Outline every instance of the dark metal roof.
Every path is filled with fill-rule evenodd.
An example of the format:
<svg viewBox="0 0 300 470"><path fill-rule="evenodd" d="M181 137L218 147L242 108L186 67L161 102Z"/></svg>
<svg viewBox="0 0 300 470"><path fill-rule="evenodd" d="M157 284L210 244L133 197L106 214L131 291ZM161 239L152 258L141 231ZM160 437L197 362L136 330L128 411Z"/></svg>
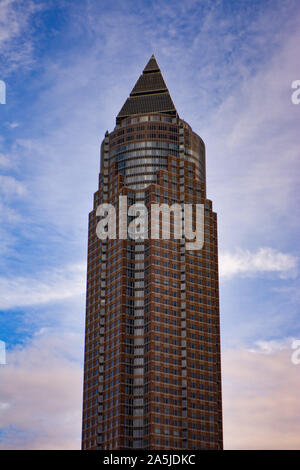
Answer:
<svg viewBox="0 0 300 470"><path fill-rule="evenodd" d="M130 96L133 96L137 94L146 94L152 91L163 91L168 92L168 90L165 83L161 73L148 73L140 76L131 93L130 92Z"/></svg>
<svg viewBox="0 0 300 470"><path fill-rule="evenodd" d="M160 70L154 55L152 55L147 64L145 67L143 72L157 71L161 71Z"/></svg>
<svg viewBox="0 0 300 470"><path fill-rule="evenodd" d="M176 114L176 109L170 95L154 55L152 55L143 72L136 83L130 94L130 96L126 101L116 119L133 115L157 112Z"/></svg>
<svg viewBox="0 0 300 470"><path fill-rule="evenodd" d="M163 93L161 94L153 94L128 98L122 108L118 116L126 116L136 114L142 114L156 112L166 112L170 111L175 110L173 103L169 94L167 93Z"/></svg>

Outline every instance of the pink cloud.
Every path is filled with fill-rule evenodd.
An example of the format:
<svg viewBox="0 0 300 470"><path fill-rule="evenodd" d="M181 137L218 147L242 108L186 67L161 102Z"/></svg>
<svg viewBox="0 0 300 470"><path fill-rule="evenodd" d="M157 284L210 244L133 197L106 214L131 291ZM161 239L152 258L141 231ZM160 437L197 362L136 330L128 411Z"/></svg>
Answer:
<svg viewBox="0 0 300 470"><path fill-rule="evenodd" d="M292 363L291 358L293 351L290 344L280 347L261 347L254 351L242 349L223 351L223 395L224 417L224 445L226 449L300 449L300 404L299 400L300 378L300 365L296 366Z"/></svg>
<svg viewBox="0 0 300 470"><path fill-rule="evenodd" d="M5 431L0 444L0 449L80 449L82 390L82 367L65 356L68 350L72 351L76 337L57 338L44 332L40 337L36 337L30 345L20 348L9 354L7 360L8 364L0 369L1 384L0 389L0 427ZM242 349L225 350L222 355L224 430L224 445L226 449L298 449L300 440L300 405L298 397L300 386L300 365L294 365L291 360L293 351L290 341L281 345L275 342L261 343L253 350Z"/></svg>
<svg viewBox="0 0 300 470"><path fill-rule="evenodd" d="M62 339L56 339L54 335L37 337L29 346L20 348L7 355L7 365L0 368L0 427L5 433L1 436L0 449L80 449L81 423L82 384L82 370L79 364L66 357L67 349L74 339L66 337L64 346Z"/></svg>

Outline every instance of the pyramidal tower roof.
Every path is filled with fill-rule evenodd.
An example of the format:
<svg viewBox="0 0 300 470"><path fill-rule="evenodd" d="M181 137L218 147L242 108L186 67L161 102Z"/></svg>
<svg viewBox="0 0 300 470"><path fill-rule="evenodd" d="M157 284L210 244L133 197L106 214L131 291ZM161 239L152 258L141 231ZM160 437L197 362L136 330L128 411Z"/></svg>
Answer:
<svg viewBox="0 0 300 470"><path fill-rule="evenodd" d="M137 81L130 94L123 106L117 117L117 122L123 118L134 115L152 113L165 113L173 115L177 115L177 112L156 60L155 56L152 55L144 69L142 74Z"/></svg>

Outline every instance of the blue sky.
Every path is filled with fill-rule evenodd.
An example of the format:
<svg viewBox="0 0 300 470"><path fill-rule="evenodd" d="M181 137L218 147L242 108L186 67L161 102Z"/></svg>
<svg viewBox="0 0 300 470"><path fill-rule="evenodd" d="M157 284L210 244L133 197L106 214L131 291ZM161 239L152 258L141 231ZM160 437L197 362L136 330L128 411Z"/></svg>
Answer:
<svg viewBox="0 0 300 470"><path fill-rule="evenodd" d="M300 338L299 305L299 119L300 107L291 103L291 82L300 78L299 40L300 8L298 1L134 1L33 1L3 0L0 5L0 43L1 65L0 77L7 85L6 105L0 105L0 337L7 344L7 365L0 367L0 448L78 448L80 439L81 385L82 373L87 216L92 206L92 196L97 187L99 167L99 147L105 131L113 129L116 116L151 54L155 53L180 116L205 140L207 151L207 179L208 195L218 213L224 397L224 431L226 448L280 447L295 448L299 439L300 410L294 389L299 386L300 368L290 364L292 338ZM60 401L68 404L63 410ZM281 393L274 395L274 387Z"/></svg>

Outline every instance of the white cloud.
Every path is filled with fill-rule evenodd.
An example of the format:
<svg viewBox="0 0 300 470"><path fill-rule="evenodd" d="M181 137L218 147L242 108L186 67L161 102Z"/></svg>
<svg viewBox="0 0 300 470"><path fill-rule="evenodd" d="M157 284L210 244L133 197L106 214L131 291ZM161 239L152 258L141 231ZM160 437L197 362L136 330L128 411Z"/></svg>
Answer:
<svg viewBox="0 0 300 470"><path fill-rule="evenodd" d="M11 128L9 129L14 129L20 126L20 124L18 122L14 121L10 122L8 122L6 123L7 127Z"/></svg>
<svg viewBox="0 0 300 470"><path fill-rule="evenodd" d="M70 298L81 295L85 290L85 265L77 264L47 272L37 273L35 277L0 277L0 309L9 309L16 307L42 304Z"/></svg>
<svg viewBox="0 0 300 470"><path fill-rule="evenodd" d="M221 253L219 257L220 267L220 276L223 278L231 278L235 276L243 276L241 277L260 275L266 273L277 273L282 278L293 277L296 275L297 265L297 258L292 255L279 252L268 247L258 249L255 253L248 250L238 250L234 253L227 252Z"/></svg>
<svg viewBox="0 0 300 470"><path fill-rule="evenodd" d="M260 340L255 342L255 347L253 348L249 348L248 351L250 352L264 354L272 354L278 351L290 348L293 341L293 339L289 338L282 338L284 339L276 340L270 340L266 341Z"/></svg>

